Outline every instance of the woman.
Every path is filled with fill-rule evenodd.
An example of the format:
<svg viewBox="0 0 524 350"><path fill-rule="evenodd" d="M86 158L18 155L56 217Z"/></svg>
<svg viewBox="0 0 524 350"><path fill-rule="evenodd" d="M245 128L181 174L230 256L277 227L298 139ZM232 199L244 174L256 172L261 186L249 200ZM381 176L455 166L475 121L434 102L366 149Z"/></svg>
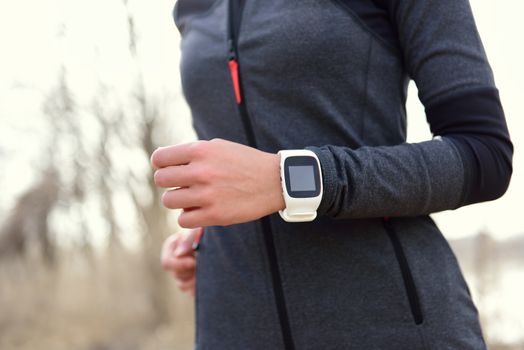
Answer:
<svg viewBox="0 0 524 350"><path fill-rule="evenodd" d="M168 188L162 200L166 208L181 208L180 225L193 230L166 240L163 257L164 267L174 273L182 289L196 292L196 349L485 349L475 306L451 249L428 214L500 197L506 190L512 173L512 148L498 94L467 0L297 0L179 0L175 8L175 22L181 33L181 71L184 93L192 112L195 130L202 141L158 149L152 156L157 186ZM280 161L285 154L278 151L291 149L308 151L319 160L318 177L310 181L321 201L313 205L314 221L286 222L276 212L290 210L301 199L291 198L293 170ZM406 143L405 101L409 79L415 80L434 139L414 144ZM198 254L189 248L197 240Z"/></svg>

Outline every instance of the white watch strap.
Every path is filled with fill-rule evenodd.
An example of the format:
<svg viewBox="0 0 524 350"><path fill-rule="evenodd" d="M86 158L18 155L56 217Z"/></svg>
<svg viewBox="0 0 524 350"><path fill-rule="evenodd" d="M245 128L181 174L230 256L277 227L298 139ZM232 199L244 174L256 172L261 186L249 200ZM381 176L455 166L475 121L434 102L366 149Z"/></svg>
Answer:
<svg viewBox="0 0 524 350"><path fill-rule="evenodd" d="M284 210L279 211L280 216L287 222L302 222L313 221L317 215L317 210L321 202L323 191L322 174L319 160L315 153L309 150L301 149L303 150L282 150L277 153L280 155L280 172L283 196L286 206ZM306 156L315 158L318 169L320 192L318 196L306 198L294 198L289 195L287 189L284 165L287 158L296 156Z"/></svg>

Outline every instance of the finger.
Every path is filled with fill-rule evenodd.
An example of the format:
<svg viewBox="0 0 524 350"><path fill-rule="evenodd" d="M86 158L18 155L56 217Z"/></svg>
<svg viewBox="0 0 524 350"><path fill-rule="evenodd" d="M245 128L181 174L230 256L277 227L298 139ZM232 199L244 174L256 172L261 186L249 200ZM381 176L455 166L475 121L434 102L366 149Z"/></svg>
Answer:
<svg viewBox="0 0 524 350"><path fill-rule="evenodd" d="M162 247L162 256L165 256L170 254L175 250L182 238L180 233L176 233L167 237L164 241Z"/></svg>
<svg viewBox="0 0 524 350"><path fill-rule="evenodd" d="M193 249L193 244L196 238L196 235L201 231L203 231L203 228L193 229L188 231L187 233L182 235L181 239L174 253L175 257L184 256L195 256L195 253Z"/></svg>
<svg viewBox="0 0 524 350"><path fill-rule="evenodd" d="M195 261L195 256L186 255L182 257L170 257L163 259L162 264L163 268L167 271L170 271L174 273L178 273L187 269L194 269L196 263L190 261Z"/></svg>
<svg viewBox="0 0 524 350"><path fill-rule="evenodd" d="M166 270L172 275L174 279L184 281L186 281L195 277L196 273L196 268L191 268L193 269L180 270L176 271L171 269Z"/></svg>
<svg viewBox="0 0 524 350"><path fill-rule="evenodd" d="M194 255L194 253L193 246L197 239L200 240L203 234L204 228L202 227L197 227L199 228L194 228L189 230L188 233L181 238L181 242L178 247L175 251L175 256L183 255L188 250L190 249L192 254Z"/></svg>
<svg viewBox="0 0 524 350"><path fill-rule="evenodd" d="M161 251L161 258L162 264L170 264L170 259L175 259L176 257L187 256L194 256L195 254L192 247L195 236L198 232L203 230L203 228L199 228L191 230L186 233L181 233L173 234L166 238L163 244Z"/></svg>
<svg viewBox="0 0 524 350"><path fill-rule="evenodd" d="M186 281L195 277L196 272L196 268L192 268L194 269L190 269L182 271L172 272L174 278L178 280L185 281Z"/></svg>
<svg viewBox="0 0 524 350"><path fill-rule="evenodd" d="M167 265L169 270L173 271L176 274L180 274L182 275L188 272L194 271L196 266L196 261L194 257L182 257L180 258L170 259L168 264Z"/></svg>
<svg viewBox="0 0 524 350"><path fill-rule="evenodd" d="M178 246L182 238L180 234L173 234L164 240L161 251L161 259L162 265L168 259L174 256L174 252L175 250Z"/></svg>
<svg viewBox="0 0 524 350"><path fill-rule="evenodd" d="M179 216L178 219L178 223L181 227L194 229L205 226L210 226L212 225L206 221L212 221L209 217L208 210L196 207L191 208L185 208ZM213 225L219 225L219 222L214 222Z"/></svg>
<svg viewBox="0 0 524 350"><path fill-rule="evenodd" d="M165 207L171 209L180 209L197 207L202 205L202 198L194 188L179 188L165 191L162 197L162 202Z"/></svg>
<svg viewBox="0 0 524 350"><path fill-rule="evenodd" d="M172 255L162 256L161 262L162 268L167 271L173 271L175 267L177 258Z"/></svg>
<svg viewBox="0 0 524 350"><path fill-rule="evenodd" d="M182 281L176 280L176 284L179 289L183 291L189 291L195 287L195 279L193 279L186 281Z"/></svg>
<svg viewBox="0 0 524 350"><path fill-rule="evenodd" d="M178 166L169 166L156 170L154 174L154 181L157 186L165 188L180 187L189 187L195 183L195 175L190 166L184 165L180 165Z"/></svg>
<svg viewBox="0 0 524 350"><path fill-rule="evenodd" d="M175 280L183 282L188 281L194 279L196 274L194 272L190 275L186 275L182 276L174 275L173 273L173 276Z"/></svg>
<svg viewBox="0 0 524 350"><path fill-rule="evenodd" d="M191 142L193 143L188 143L164 147L160 147L153 152L151 156L151 162L152 166L156 169L161 168L168 166L184 165L190 163L192 154L191 150L197 142Z"/></svg>
<svg viewBox="0 0 524 350"><path fill-rule="evenodd" d="M186 280L195 276L196 270L196 264L193 262L185 262L182 267L178 266L173 270L173 274L174 274L176 278L184 280Z"/></svg>

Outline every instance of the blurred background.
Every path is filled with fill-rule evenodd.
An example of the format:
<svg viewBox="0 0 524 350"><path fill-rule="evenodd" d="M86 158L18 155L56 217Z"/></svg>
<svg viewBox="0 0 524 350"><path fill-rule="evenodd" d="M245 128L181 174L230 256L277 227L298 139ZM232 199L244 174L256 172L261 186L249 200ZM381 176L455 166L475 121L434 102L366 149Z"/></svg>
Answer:
<svg viewBox="0 0 524 350"><path fill-rule="evenodd" d="M177 291L171 278L159 266L160 245L166 236L178 231L175 212L164 209L152 180L148 157L157 146L195 140L188 109L183 99L178 75L179 37L171 17L174 0L15 0L0 0L0 350L49 349L105 350L191 349L194 335L193 299ZM509 190L501 200L433 215L456 253L480 312L485 334L491 349L524 349L524 225L522 203L524 186L524 121L523 114L524 48L522 44L524 3L518 0L471 0L478 27L493 68L515 147L514 174ZM410 85L408 105L409 141L415 142L431 138L414 84Z"/></svg>

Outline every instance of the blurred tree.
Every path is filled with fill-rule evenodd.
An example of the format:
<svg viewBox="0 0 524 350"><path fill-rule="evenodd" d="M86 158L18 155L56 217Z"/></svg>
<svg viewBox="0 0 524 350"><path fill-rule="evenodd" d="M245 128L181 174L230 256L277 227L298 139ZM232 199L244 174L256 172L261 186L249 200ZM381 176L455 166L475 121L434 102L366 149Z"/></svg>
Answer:
<svg viewBox="0 0 524 350"><path fill-rule="evenodd" d="M0 257L5 259L15 256L23 256L27 253L30 243L35 243L45 263L51 266L55 263L55 246L50 234L48 220L50 213L58 198L59 186L58 173L51 163L48 168L44 171L39 181L23 193L19 198L10 216L0 229Z"/></svg>
<svg viewBox="0 0 524 350"><path fill-rule="evenodd" d="M119 237L121 233L116 217L116 212L113 197L115 191L118 187L115 178L114 162L111 157L111 144L114 138L118 138L120 142L125 142L125 138L122 140L123 135L118 131L126 128L123 113L121 109L112 112L108 112L104 105L105 99L109 92L106 86L99 84L98 94L93 102L92 113L100 126L99 144L95 152L96 172L96 187L100 195L101 214L105 220L108 226L108 234L109 248L113 250L119 248L121 244Z"/></svg>
<svg viewBox="0 0 524 350"><path fill-rule="evenodd" d="M37 181L21 195L8 218L0 229L0 257L23 256L33 241L44 259L50 264L57 261L59 246L53 237L68 237L73 244L64 256L76 256L79 251L93 263L96 257L95 251L108 253L98 260L107 265L118 259L130 259L125 253L123 222L141 235L138 250L141 256L141 266L131 274L139 282L149 306L148 326L152 329L171 321L170 298L167 276L162 270L160 264L160 252L162 243L169 229L168 212L161 204L161 191L155 187L148 159L160 140L166 140L166 96L148 91L140 60L140 47L134 15L127 0L117 0L123 3L127 20L129 54L135 65L132 92L127 94L99 78L97 90L87 108L78 102L68 83L68 74L65 63L60 70L56 85L44 99L42 110L48 124L49 142L42 147L41 170L35 169ZM128 200L129 207L123 210L133 216L122 219L122 209L118 207L118 200ZM67 29L64 24L59 33L59 37L67 37ZM57 222L49 220L52 215L59 213ZM107 238L104 245L99 244L101 236ZM99 264L92 264L90 268L94 268Z"/></svg>
<svg viewBox="0 0 524 350"><path fill-rule="evenodd" d="M131 186L131 193L135 204L141 216L143 231L143 249L146 275L148 279L148 295L153 311L152 327L156 327L160 324L169 322L169 307L167 283L165 274L160 267L159 255L168 225L167 211L161 206L160 193L154 183L152 173L148 170L147 187L152 196L150 201L140 200L140 188ZM142 70L140 64L138 48L138 37L136 29L134 16L130 10L128 0L122 0L127 10L127 19L129 40L128 47L131 55L135 62L137 70L137 76L135 90L133 97L138 125L139 125L138 140L142 153L146 156L146 160L149 164L149 157L157 147L154 140L165 128L165 121L161 112L160 102L148 96Z"/></svg>
<svg viewBox="0 0 524 350"><path fill-rule="evenodd" d="M57 87L44 98L43 111L49 123L49 129L50 135L48 145L43 147L44 152L42 170L36 168L35 171L41 173L36 176L37 182L23 193L19 198L13 208L11 214L0 230L0 257L6 257L16 255L22 256L29 250L31 242L35 244L43 259L50 267L56 261L55 245L51 236L48 220L53 209L59 198L62 185L60 179L60 175L57 169L58 160L56 151L60 146L60 142L68 131L64 131L64 122L71 120L75 110L74 100L66 82L66 68L62 66ZM78 189L82 186L77 184Z"/></svg>

